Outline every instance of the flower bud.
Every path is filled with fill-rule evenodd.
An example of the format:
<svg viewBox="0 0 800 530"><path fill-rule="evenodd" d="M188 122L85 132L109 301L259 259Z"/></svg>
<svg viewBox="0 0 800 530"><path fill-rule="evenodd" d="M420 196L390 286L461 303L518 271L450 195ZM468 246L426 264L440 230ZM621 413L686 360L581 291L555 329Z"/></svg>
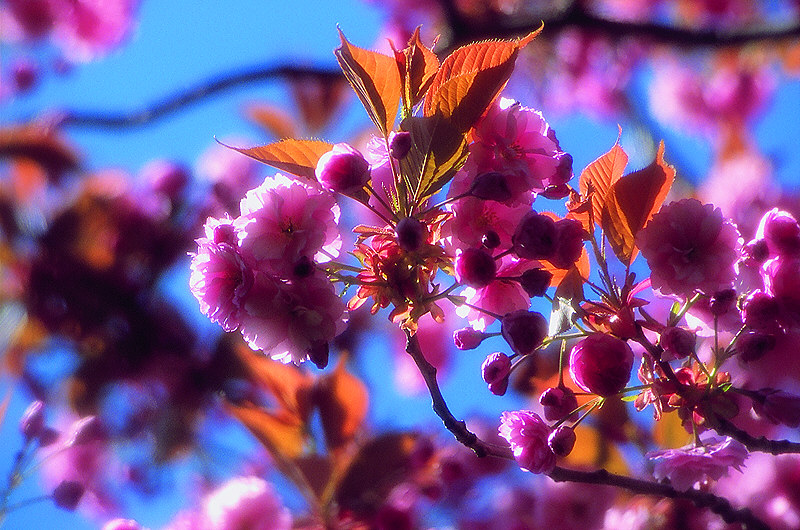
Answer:
<svg viewBox="0 0 800 530"><path fill-rule="evenodd" d="M44 405L42 401L38 400L33 402L28 406L23 414L19 425L20 429L27 442L39 437L45 428Z"/></svg>
<svg viewBox="0 0 800 530"><path fill-rule="evenodd" d="M800 396L793 395L786 392L772 389L763 389L758 392L763 396L763 402L753 401L753 409L759 416L763 417L776 424L782 424L794 428L800 427Z"/></svg>
<svg viewBox="0 0 800 530"><path fill-rule="evenodd" d="M511 360L507 355L501 352L494 352L488 356L483 363L481 369L483 380L488 384L490 392L496 395L504 395L507 389L509 380L508 379L511 367Z"/></svg>
<svg viewBox="0 0 800 530"><path fill-rule="evenodd" d="M525 271L520 277L519 282L529 297L533 298L534 297L543 296L549 286L553 276L549 271L540 268L536 268Z"/></svg>
<svg viewBox="0 0 800 530"><path fill-rule="evenodd" d="M576 441L576 435L573 428L562 425L551 432L548 438L548 446L555 455L559 457L565 457L570 454Z"/></svg>
<svg viewBox="0 0 800 530"><path fill-rule="evenodd" d="M496 275L497 269L496 263L493 257L483 250L479 249L467 249L457 254L455 266L456 278L460 282L475 288L481 288L490 284L494 279Z"/></svg>
<svg viewBox="0 0 800 530"><path fill-rule="evenodd" d="M292 274L293 278L298 279L305 278L311 276L314 272L314 264L312 260L306 256L302 256L301 258L296 261L292 269Z"/></svg>
<svg viewBox="0 0 800 530"><path fill-rule="evenodd" d="M318 161L315 172L317 180L325 188L344 195L366 200L366 194L363 189L370 179L370 168L369 164L362 154L351 146L344 143L335 144L332 150L322 155Z"/></svg>
<svg viewBox="0 0 800 530"><path fill-rule="evenodd" d="M737 353L740 360L745 363L757 360L775 348L776 343L776 339L774 335L757 331L749 331L740 335L735 342L734 351Z"/></svg>
<svg viewBox="0 0 800 530"><path fill-rule="evenodd" d="M67 446L76 446L88 444L97 441L105 441L109 435L99 419L95 416L88 416L73 422L71 434L66 443Z"/></svg>
<svg viewBox="0 0 800 530"><path fill-rule="evenodd" d="M741 314L742 320L746 326L754 330L762 331L766 333L774 333L779 332L779 325L778 321L780 314L780 307L778 301L773 297L759 290L756 290L749 294L742 304Z"/></svg>
<svg viewBox="0 0 800 530"><path fill-rule="evenodd" d="M759 266L765 262L769 257L769 248L765 239L753 239L742 247L741 256L745 263L752 265Z"/></svg>
<svg viewBox="0 0 800 530"><path fill-rule="evenodd" d="M317 368L322 369L327 366L329 359L329 343L325 341L318 341L309 348L308 353L309 359Z"/></svg>
<svg viewBox="0 0 800 530"><path fill-rule="evenodd" d="M494 230L489 230L483 235L481 240L483 247L491 250L498 247L501 242L499 235Z"/></svg>
<svg viewBox="0 0 800 530"><path fill-rule="evenodd" d="M541 394L539 401L543 407L545 418L549 421L558 421L567 418L568 414L570 420L577 419L577 414L572 413L577 409L578 405L577 399L573 391L565 387L550 387Z"/></svg>
<svg viewBox="0 0 800 530"><path fill-rule="evenodd" d="M488 335L471 327L467 327L455 331L453 335L454 345L460 350L471 350L477 348Z"/></svg>
<svg viewBox="0 0 800 530"><path fill-rule="evenodd" d="M501 334L513 351L519 354L524 355L530 354L539 347L549 331L547 321L544 316L537 312L530 312L523 309L508 313L501 319Z"/></svg>
<svg viewBox="0 0 800 530"><path fill-rule="evenodd" d="M389 149L389 155L398 160L405 158L414 143L410 133L405 131L401 131L399 132L394 132L390 134Z"/></svg>
<svg viewBox="0 0 800 530"><path fill-rule="evenodd" d="M74 511L81 499L85 491L85 487L79 482L65 480L56 486L52 494L52 499L57 507L70 511Z"/></svg>
<svg viewBox="0 0 800 530"><path fill-rule="evenodd" d="M549 259L554 253L557 246L557 231L554 220L549 217L532 211L526 214L519 223L512 238L515 253L522 259Z"/></svg>
<svg viewBox="0 0 800 530"><path fill-rule="evenodd" d="M142 530L142 527L135 520L118 518L107 522L102 528L102 530Z"/></svg>
<svg viewBox="0 0 800 530"><path fill-rule="evenodd" d="M795 255L800 253L800 226L793 216L787 212L774 208L768 212L762 217L757 231L756 238L759 239L763 238L766 242L770 255L778 255L782 256Z"/></svg>
<svg viewBox="0 0 800 530"><path fill-rule="evenodd" d="M554 253L547 259L556 267L562 269L570 269L580 257L583 249L583 242L587 235L580 221L573 219L561 219L555 223L557 244Z"/></svg>
<svg viewBox="0 0 800 530"><path fill-rule="evenodd" d="M585 391L604 396L610 396L618 393L625 387L629 379L633 364L634 356L630 346L624 341L610 335L599 333L593 333L580 341L571 349L569 363L569 370L574 382Z"/></svg>
<svg viewBox="0 0 800 530"><path fill-rule="evenodd" d="M39 78L39 69L37 64L31 60L27 59L19 59L13 64L12 71L12 79L15 90L19 93L24 93L29 91L34 88Z"/></svg>
<svg viewBox="0 0 800 530"><path fill-rule="evenodd" d="M696 341L696 335L686 329L678 327L668 327L661 332L659 340L659 344L664 350L661 359L667 361L686 358L695 351Z"/></svg>
<svg viewBox="0 0 800 530"><path fill-rule="evenodd" d="M397 240L400 247L407 252L412 252L417 250L425 241L427 237L427 228L422 222L412 217L407 217L400 220L396 227Z"/></svg>
<svg viewBox="0 0 800 530"><path fill-rule="evenodd" d="M147 164L142 170L142 177L148 184L153 191L161 194L173 202L177 202L181 198L189 183L190 177L188 170L183 166L176 163L164 160L156 160Z"/></svg>
<svg viewBox="0 0 800 530"><path fill-rule="evenodd" d="M470 192L472 196L480 199L501 202L507 201L512 197L512 193L508 186L506 178L502 173L496 172L489 172L476 176Z"/></svg>
<svg viewBox="0 0 800 530"><path fill-rule="evenodd" d="M721 316L725 314L733 308L737 297L736 290L731 288L716 292L711 298L709 302L709 309L713 316Z"/></svg>

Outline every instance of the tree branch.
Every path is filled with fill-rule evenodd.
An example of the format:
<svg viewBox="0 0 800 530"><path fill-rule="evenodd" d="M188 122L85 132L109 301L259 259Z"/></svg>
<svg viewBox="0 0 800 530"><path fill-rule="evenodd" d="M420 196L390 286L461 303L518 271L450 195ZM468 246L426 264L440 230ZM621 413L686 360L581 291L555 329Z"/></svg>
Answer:
<svg viewBox="0 0 800 530"><path fill-rule="evenodd" d="M603 469L595 471L582 471L556 467L548 476L559 483L564 481L614 486L639 494L671 498L683 498L702 508L707 508L717 514L727 523L740 523L749 529L766 530L770 527L756 517L746 508L734 508L727 499L699 490L678 491L668 484L648 481L611 473ZM493 456L514 460L513 454L509 448L487 443L467 429L465 422L457 419L452 415L440 390L436 376L436 368L426 360L416 337L406 330L406 352L412 357L424 380L431 396L433 410L459 442L471 449L480 457Z"/></svg>
<svg viewBox="0 0 800 530"><path fill-rule="evenodd" d="M257 66L242 70L225 73L209 78L185 90L181 90L149 104L138 110L117 113L68 111L59 116L59 124L64 126L118 130L141 127L152 123L219 93L251 83L285 78L290 81L314 80L325 81L333 81L343 79L341 72L333 69L287 65Z"/></svg>
<svg viewBox="0 0 800 530"><path fill-rule="evenodd" d="M737 427L729 421L723 418L716 416L715 421L718 425L715 429L716 432L730 437L740 442L750 451L757 451L775 455L786 454L800 454L800 443L793 442L786 440L771 440L764 437L756 437Z"/></svg>

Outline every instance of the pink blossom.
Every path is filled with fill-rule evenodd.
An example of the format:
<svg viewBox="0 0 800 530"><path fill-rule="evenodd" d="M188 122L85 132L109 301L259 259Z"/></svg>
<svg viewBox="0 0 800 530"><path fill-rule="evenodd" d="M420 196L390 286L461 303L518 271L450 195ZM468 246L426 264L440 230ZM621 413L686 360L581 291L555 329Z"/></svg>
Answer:
<svg viewBox="0 0 800 530"><path fill-rule="evenodd" d="M785 326L794 326L800 324L800 258L788 258L778 257L770 260L764 264L762 272L766 293L774 298L778 305L782 322Z"/></svg>
<svg viewBox="0 0 800 530"><path fill-rule="evenodd" d="M196 171L199 177L211 184L214 196L221 204L223 211L232 211L238 208L241 197L260 182L258 162L236 151L218 143L214 143L198 159ZM245 139L236 138L225 138L225 144L238 145L250 143Z"/></svg>
<svg viewBox="0 0 800 530"><path fill-rule="evenodd" d="M473 197L464 197L454 202L450 207L453 217L446 222L443 230L447 236L451 236L451 245L456 248L477 248L481 246L484 235L491 231L499 235L499 244L497 248L503 250L509 248L512 244L511 240L517 226L526 213L530 211L530 206L526 204L510 207L502 203L484 200Z"/></svg>
<svg viewBox="0 0 800 530"><path fill-rule="evenodd" d="M705 205L694 199L684 199L664 206L636 236L636 241L651 270L652 287L664 294L676 294L687 297L697 290L710 294L730 287L734 278L734 265L742 242L736 227L729 221L723 218L721 211L710 204Z"/></svg>
<svg viewBox="0 0 800 530"><path fill-rule="evenodd" d="M278 174L247 193L240 203L241 215L235 222L238 229L242 253L253 260L257 267L267 270L283 278L290 278L294 267L301 258L313 258L317 261L327 261L338 253L341 243L337 225L339 209L330 193L311 187L282 175Z"/></svg>
<svg viewBox="0 0 800 530"><path fill-rule="evenodd" d="M504 174L512 196L511 203L529 202L527 192L542 192L547 186L562 184L568 181L572 176L571 158L565 159L553 132L539 111L524 107L510 99L501 98L499 102L491 107L485 116L474 129L474 141L470 146L470 155L475 161L479 173L496 171Z"/></svg>
<svg viewBox="0 0 800 530"><path fill-rule="evenodd" d="M109 521L103 526L102 530L144 530L142 526L138 524L136 520L118 518L113 520Z"/></svg>
<svg viewBox="0 0 800 530"><path fill-rule="evenodd" d="M226 331L233 331L239 326L239 315L253 282L253 272L247 264L238 247L236 230L232 220L209 218L205 225L205 237L197 239L198 251L192 255L191 272L189 283L191 292L199 300L201 312L213 322L219 323Z"/></svg>
<svg viewBox="0 0 800 530"><path fill-rule="evenodd" d="M619 392L625 387L629 380L633 364L634 356L630 346L624 341L613 336L602 333L593 333L580 341L572 348L569 358L569 372L574 382L585 391L604 396L610 396Z"/></svg>
<svg viewBox="0 0 800 530"><path fill-rule="evenodd" d="M291 513L281 502L272 486L261 478L255 477L239 477L231 480L213 492L204 500L202 510L202 529L210 530L287 530L292 527Z"/></svg>
<svg viewBox="0 0 800 530"><path fill-rule="evenodd" d="M120 45L130 32L138 0L51 0L55 16L54 37L68 58L75 61L86 62L101 56Z"/></svg>
<svg viewBox="0 0 800 530"><path fill-rule="evenodd" d="M755 240L765 240L769 253L770 257L783 256L797 256L800 252L800 225L797 221L791 214L776 207L767 212L761 219L756 232Z"/></svg>
<svg viewBox="0 0 800 530"><path fill-rule="evenodd" d="M555 467L556 457L547 444L550 433L550 429L538 414L528 411L502 412L499 434L509 442L516 460L520 467L534 473L548 473Z"/></svg>
<svg viewBox="0 0 800 530"><path fill-rule="evenodd" d="M654 462L654 477L659 480L668 478L673 487L681 491L691 489L695 484L708 480L716 480L728 474L729 469L739 470L748 455L747 449L739 442L731 438L717 440L713 439L707 441L701 446L688 445L678 449L672 449L649 452L646 457Z"/></svg>
<svg viewBox="0 0 800 530"><path fill-rule="evenodd" d="M530 305L530 298L518 281L511 280L495 280L485 287L478 289L467 287L461 294L465 296L468 303L497 315L504 315L519 310L527 310ZM507 255L500 261L496 276L511 277L518 277L526 270L536 267L539 262L524 260L517 260ZM458 308L456 312L461 318L467 318L472 326L479 331L483 331L496 319L489 314L464 305Z"/></svg>
<svg viewBox="0 0 800 530"><path fill-rule="evenodd" d="M327 344L344 330L346 321L345 304L335 291L332 283L323 276L316 274L290 283L284 282L260 271L255 277L252 292L240 313L240 330L251 348L262 350L274 359L285 363L292 362L296 364L309 359L322 368L327 362Z"/></svg>

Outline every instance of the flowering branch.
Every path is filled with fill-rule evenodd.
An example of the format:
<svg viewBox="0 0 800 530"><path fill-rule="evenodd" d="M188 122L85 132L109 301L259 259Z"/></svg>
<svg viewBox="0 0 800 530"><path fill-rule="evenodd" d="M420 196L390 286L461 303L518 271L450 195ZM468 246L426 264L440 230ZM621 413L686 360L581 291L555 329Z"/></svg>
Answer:
<svg viewBox="0 0 800 530"><path fill-rule="evenodd" d="M743 430L737 427L732 423L724 418L716 417L717 426L714 428L717 432L735 439L743 444L749 450L763 452L775 455L786 454L800 454L800 443L783 440L771 440L764 437L755 437Z"/></svg>
<svg viewBox="0 0 800 530"><path fill-rule="evenodd" d="M678 491L668 484L648 481L611 473L603 469L589 472L556 467L547 475L556 482L574 482L614 486L639 494L657 496L668 498L683 498L702 508L707 508L717 514L727 523L741 523L749 529L769 529L765 523L753 515L748 508L734 508L728 500L710 493L693 489ZM436 377L437 369L426 360L416 337L406 330L407 343L406 352L412 357L424 380L432 398L432 409L458 441L475 452L478 457L492 456L515 460L510 449L485 442L467 428L464 420L457 420L451 413L441 392Z"/></svg>

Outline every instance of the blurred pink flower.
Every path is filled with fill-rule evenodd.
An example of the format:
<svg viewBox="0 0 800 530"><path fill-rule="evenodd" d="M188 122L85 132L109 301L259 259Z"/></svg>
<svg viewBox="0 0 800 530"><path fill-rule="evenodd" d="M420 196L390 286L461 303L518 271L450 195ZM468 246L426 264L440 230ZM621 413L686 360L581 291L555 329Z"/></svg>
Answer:
<svg viewBox="0 0 800 530"><path fill-rule="evenodd" d="M69 60L87 62L104 55L121 44L130 32L133 25L134 14L138 4L138 0L50 0L55 14L54 38Z"/></svg>
<svg viewBox="0 0 800 530"><path fill-rule="evenodd" d="M295 266L301 258L312 258L318 261L327 261L338 254L341 243L337 226L339 209L331 194L277 173L274 177L267 178L259 187L249 191L241 201L241 216L234 221L239 230L240 244L243 255L254 260L255 266L284 278L290 278Z"/></svg>
<svg viewBox="0 0 800 530"><path fill-rule="evenodd" d="M551 430L538 414L528 411L506 411L502 413L499 434L509 442L516 460L520 467L534 473L548 473L555 467L556 457L548 445L548 438Z"/></svg>
<svg viewBox="0 0 800 530"><path fill-rule="evenodd" d="M703 204L695 199L685 199L665 205L636 236L636 241L651 270L652 287L664 294L676 294L688 297L696 290L711 294L731 286L734 278L734 265L742 242L736 227L722 216L721 211L710 204Z"/></svg>
<svg viewBox="0 0 800 530"><path fill-rule="evenodd" d="M680 491L684 491L692 488L694 484L708 480L716 480L723 476L727 475L730 469L740 470L749 453L741 443L731 438L706 440L703 446L698 447L691 445L676 449L672 449L648 452L646 456L649 460L653 461L655 478L659 480L668 478L673 487Z"/></svg>
<svg viewBox="0 0 800 530"><path fill-rule="evenodd" d="M201 515L201 529L208 530L288 530L292 527L292 517L290 512L281 502L272 486L261 478L255 477L238 477L227 482L204 499Z"/></svg>

